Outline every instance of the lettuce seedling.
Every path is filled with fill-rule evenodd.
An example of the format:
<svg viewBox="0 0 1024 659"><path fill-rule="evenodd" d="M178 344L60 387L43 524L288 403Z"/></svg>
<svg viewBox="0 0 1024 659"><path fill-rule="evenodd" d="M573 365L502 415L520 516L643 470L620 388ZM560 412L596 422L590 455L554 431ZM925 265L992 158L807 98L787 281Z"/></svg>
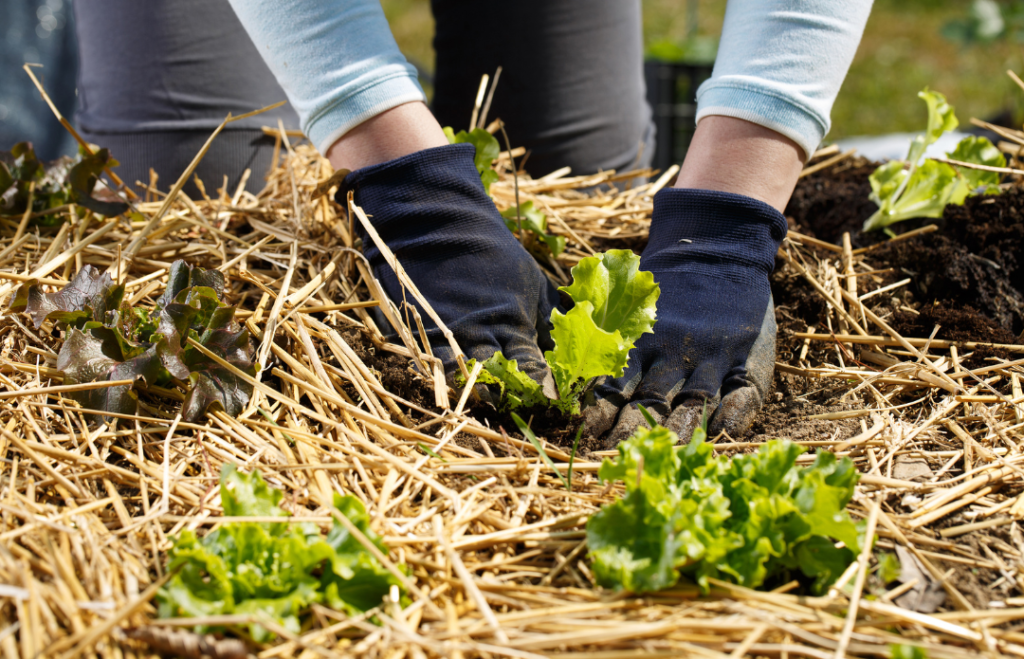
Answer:
<svg viewBox="0 0 1024 659"><path fill-rule="evenodd" d="M558 289L568 294L574 303L573 309L564 314L556 309L551 312L553 349L544 353L558 392L558 400L547 399L538 383L518 369L518 364L497 352L484 363L477 382L496 385L501 391L500 407L507 409L537 405L553 405L567 415L577 415L581 413L580 401L595 380L602 376L621 377L628 363L628 354L642 334L653 332L660 288L649 271L639 271L640 257L628 250L612 250L581 260L572 270L573 284Z"/></svg>
<svg viewBox="0 0 1024 659"><path fill-rule="evenodd" d="M249 401L253 385L186 343L191 338L247 375L254 375L253 350L248 332L233 321L235 308L221 302L225 276L219 271L194 268L179 259L169 269L167 287L153 310L123 306L124 285L116 285L109 274L87 265L60 292L43 293L36 280L28 281L18 290L10 311L23 311L31 317L36 329L49 319L65 331L65 339L56 360L66 384L113 380L142 380L148 385L164 386L175 379L189 383L181 414L187 422L200 419L211 405L218 405L231 415L238 415ZM66 394L87 408L132 415L137 409L137 396L130 386L121 385Z"/></svg>
<svg viewBox="0 0 1024 659"><path fill-rule="evenodd" d="M906 161L891 161L878 167L869 179L872 191L870 197L880 208L864 223L863 231L883 229L897 222L917 217L941 217L947 204L962 204L970 193L998 193L999 173L962 167L923 158L927 147L937 141L946 131L955 129L959 124L954 112L943 95L926 89L917 95L926 102L928 109L928 123L926 131L912 140ZM987 138L971 136L960 141L954 151L946 153L949 158L956 161L1005 168L1005 158Z"/></svg>
<svg viewBox="0 0 1024 659"><path fill-rule="evenodd" d="M605 459L598 472L602 482L623 481L627 494L598 512L587 523L587 542L597 581L605 587L639 593L674 587L682 573L691 576L706 591L711 577L755 588L782 571L799 570L814 580L813 589L822 593L849 566L861 546L862 534L845 509L853 494L858 475L850 458L836 459L832 453L820 452L808 468L796 468L796 458L804 449L787 440L766 442L756 453L727 458L715 456L702 427L696 430L690 443L678 448L678 436L658 425L642 430L618 446L618 460Z"/></svg>
<svg viewBox="0 0 1024 659"><path fill-rule="evenodd" d="M32 199L32 211L38 212L70 203L76 204L104 216L116 216L128 210L128 205L119 201L103 201L92 196L99 175L105 167L113 167L118 165L106 149L101 149L92 154L87 154L80 150L76 159L65 157L44 165L38 159L30 142L16 143L9 153L0 153L0 215L20 215L24 213L29 202L31 184L35 183ZM42 217L38 222L44 224L64 221L60 215Z"/></svg>
<svg viewBox="0 0 1024 659"><path fill-rule="evenodd" d="M527 201L519 206L519 213L514 205L501 213L509 230L515 232L521 229L532 232L540 242L546 245L552 256L556 258L564 251L567 242L565 237L546 233L548 229L547 218L544 213L534 208L532 201Z"/></svg>
<svg viewBox="0 0 1024 659"><path fill-rule="evenodd" d="M443 130L450 144L468 143L473 145L476 150L474 161L475 166L480 176L484 189L489 195L490 186L498 180L499 176L493 168L493 162L500 154L500 145L495 137L482 128L476 128L468 132L463 130L456 134L451 127L445 127Z"/></svg>
<svg viewBox="0 0 1024 659"><path fill-rule="evenodd" d="M258 471L246 475L238 471L229 463L222 468L220 484L221 500L225 516L282 517L282 523L226 522L200 540L191 529L181 532L169 553L168 570L181 569L157 594L160 617L202 617L216 615L248 615L268 618L295 635L301 632L300 616L312 603L321 603L354 616L379 605L392 586L401 585L356 538L336 522L325 539L315 524L286 522L288 514L278 506L283 493L268 486ZM334 507L384 553L388 550L369 527L369 517L358 498L334 494ZM249 623L248 632L257 643L272 640L273 634L257 623ZM195 628L199 634L212 630L206 626Z"/></svg>

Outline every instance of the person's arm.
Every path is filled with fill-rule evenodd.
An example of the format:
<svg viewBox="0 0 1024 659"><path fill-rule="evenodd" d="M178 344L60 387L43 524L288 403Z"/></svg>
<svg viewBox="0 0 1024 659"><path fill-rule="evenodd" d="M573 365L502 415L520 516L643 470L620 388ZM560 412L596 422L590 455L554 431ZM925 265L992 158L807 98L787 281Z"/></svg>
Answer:
<svg viewBox="0 0 1024 659"><path fill-rule="evenodd" d="M749 430L772 384L775 356L776 326L769 277L788 226L783 212L803 165L829 129L829 112L853 57L870 10L871 0L730 0L713 77L698 90L698 125L676 183L655 196L649 238L640 267L653 273L661 287L656 330L637 341L637 351L623 377L599 384L597 405L586 411L588 430L601 434L610 429L609 447L630 436L645 420L638 407L642 405L654 418L688 442L696 426L709 419L709 433L740 437Z"/></svg>
<svg viewBox="0 0 1024 659"><path fill-rule="evenodd" d="M383 253L358 222L354 225L375 278L396 305L418 307L433 354L441 360L449 377L458 370L458 361L448 337L452 335L468 358L484 361L498 351L518 363L519 368L553 392L553 382L542 351L552 346L547 321L559 298L556 289L508 228L485 190L474 163L475 149L469 144L450 144L426 105L414 72L396 46L378 0L230 0L242 23L298 112L304 132L335 168L352 169L340 185L335 199L344 207L351 191L356 204L366 212L380 239L391 248L450 333L442 332L432 316L411 297Z"/></svg>
<svg viewBox="0 0 1024 659"><path fill-rule="evenodd" d="M336 168L358 169L428 148L448 143L424 102L426 98L418 83L416 72L398 49L378 0L230 0L232 7L301 118L302 129L317 149L328 157Z"/></svg>
<svg viewBox="0 0 1024 659"><path fill-rule="evenodd" d="M871 0L848 1L820 0L729 0L713 76L698 89L697 128L675 187L715 190L750 196L783 211L803 165L829 130L831 109L857 48L871 8Z"/></svg>

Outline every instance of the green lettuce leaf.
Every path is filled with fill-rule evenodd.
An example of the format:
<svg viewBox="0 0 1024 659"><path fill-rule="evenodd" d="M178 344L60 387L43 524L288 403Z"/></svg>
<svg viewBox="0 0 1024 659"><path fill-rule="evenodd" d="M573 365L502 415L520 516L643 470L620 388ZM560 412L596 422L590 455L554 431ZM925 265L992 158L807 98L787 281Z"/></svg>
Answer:
<svg viewBox="0 0 1024 659"><path fill-rule="evenodd" d="M565 413L575 415L580 413L580 400L593 379L602 376L621 377L628 362L628 354L637 339L644 333L652 332L660 290L651 273L639 271L639 257L629 250L611 250L606 253L582 259L572 270L573 284L560 289L571 296L576 305L565 315L554 309L551 316L554 349L545 353L559 393L558 407Z"/></svg>
<svg viewBox="0 0 1024 659"><path fill-rule="evenodd" d="M559 289L569 294L576 304L588 300L593 306L592 318L600 329L610 332L618 330L626 341L635 342L644 333L652 333L656 315L656 302L660 295L660 286L654 282L653 273L639 270L640 258L629 250L610 250L604 253L582 259L572 270L573 284Z"/></svg>
<svg viewBox="0 0 1024 659"><path fill-rule="evenodd" d="M560 289L570 296L576 304L565 314L554 308L551 314L553 349L545 352L545 358L551 370L559 397L553 402L544 396L539 385L518 370L517 364L496 353L484 363L486 374L478 378L481 383L498 385L503 392L502 409L542 403L555 406L565 414L578 415L581 411L580 400L597 377L606 376L621 377L627 365L629 352L642 334L652 332L660 290L651 273L639 271L639 256L628 250L611 250L606 253L584 258L572 270L573 284Z"/></svg>
<svg viewBox="0 0 1024 659"><path fill-rule="evenodd" d="M955 115L953 107L949 105L945 96L939 92L931 91L926 89L918 93L918 97L925 101L928 109L928 121L925 136L925 146L933 144L946 132L954 130L958 127L959 123ZM912 157L907 160L914 161Z"/></svg>
<svg viewBox="0 0 1024 659"><path fill-rule="evenodd" d="M891 161L878 167L869 178L872 191L869 198L880 207L863 225L864 232L887 228L894 223L913 218L941 217L947 204L962 204L969 193L983 187L982 192L998 191L999 173L954 166L928 159L921 161L927 147L937 141L944 132L955 129L959 124L953 110L942 94L925 89L917 95L926 102L928 109L928 123L926 132L913 138L906 162ZM982 165L1005 167L1005 158L986 138L970 136L961 140L954 151L946 154L950 159Z"/></svg>
<svg viewBox="0 0 1024 659"><path fill-rule="evenodd" d="M476 379L478 383L495 385L499 387L502 399L508 409L514 410L520 407L529 407L537 405L547 405L550 401L544 394L541 386L527 374L520 371L516 360L507 360L500 352L496 352L483 363L483 369ZM467 369L472 370L477 360L471 360L467 364ZM464 378L459 374L460 385L465 386Z"/></svg>
<svg viewBox="0 0 1024 659"><path fill-rule="evenodd" d="M980 136L970 136L961 140L954 151L946 153L948 157L953 160L994 167L1006 167L1006 158L987 138ZM988 189L999 185L1001 176L998 172L994 172L963 167L954 166L955 170L966 180L969 190L973 192L979 188Z"/></svg>
<svg viewBox="0 0 1024 659"><path fill-rule="evenodd" d="M755 588L782 571L800 571L811 580L814 592L822 592L848 567L863 541L861 532L845 512L858 476L848 458L838 461L829 453L820 453L810 468L797 468L796 460L803 450L793 443L779 439L765 444L756 453L729 458L716 458L702 431L696 433L689 444L677 448L678 436L659 426L641 430L618 447L618 460L604 460L598 474L602 481L621 480L627 488L624 498L604 507L587 522L587 537L595 575L603 586L640 593L673 586L681 574L691 575L705 590L713 577Z"/></svg>
<svg viewBox="0 0 1024 659"><path fill-rule="evenodd" d="M500 146L496 138L485 130L477 127L471 131L461 131L456 134L451 127L444 127L444 132L450 144L467 143L472 144L476 150L474 161L475 166L481 177L481 181L485 190L489 194L490 185L498 180L499 176L493 168L493 163L500 154Z"/></svg>
<svg viewBox="0 0 1024 659"><path fill-rule="evenodd" d="M567 241L565 237L546 233L548 229L547 218L544 213L534 208L532 201L527 201L519 206L519 213L517 218L516 206L510 207L501 213L509 230L514 232L519 231L520 222L523 229L533 232L542 243L546 245L552 256L556 258L564 251Z"/></svg>
<svg viewBox="0 0 1024 659"><path fill-rule="evenodd" d="M941 217L947 204L962 204L970 189L964 179L958 176L951 165L928 159L909 174L898 190L894 190L893 196L881 199L883 205L865 223L863 228L865 232L884 228L901 221L914 218ZM877 184L880 189L885 186L885 181L872 181L873 191ZM902 191L896 199L895 193Z"/></svg>
<svg viewBox="0 0 1024 659"><path fill-rule="evenodd" d="M629 351L634 345L624 339L619 331L608 332L600 328L594 320L594 306L588 301L578 302L566 315L553 309L551 320L553 326L551 337L556 347L544 355L551 369L559 395L556 405L566 414L577 415L581 412L579 400L592 379L606 375L617 377L622 375L627 364Z"/></svg>
<svg viewBox="0 0 1024 659"><path fill-rule="evenodd" d="M280 508L281 492L268 486L257 470L246 476L231 465L225 465L221 475L221 499L225 516L259 516L282 517L282 523L228 522L200 539L191 531L183 531L170 551L168 569L181 569L157 594L160 617L185 617L240 614L272 620L292 633L301 633L301 617L312 603L322 603L355 615L378 605L398 580L380 565L373 556L340 525L335 525L325 539L314 524L287 524L287 513ZM335 495L335 507L383 551L387 550L369 527L369 519L361 503L355 497ZM257 643L272 640L274 635L259 623L248 624L248 632ZM208 626L195 629L202 634L212 630Z"/></svg>
<svg viewBox="0 0 1024 659"><path fill-rule="evenodd" d="M221 503L225 516L240 516L285 517L289 514L278 506L284 497L282 492L271 487L267 484L258 470L254 470L250 475L239 472L236 465L228 463L222 468L220 484Z"/></svg>
<svg viewBox="0 0 1024 659"><path fill-rule="evenodd" d="M908 175L904 162L899 160L892 160L878 167L869 177L869 181L872 191L869 198L880 206L890 203L898 189L902 186Z"/></svg>

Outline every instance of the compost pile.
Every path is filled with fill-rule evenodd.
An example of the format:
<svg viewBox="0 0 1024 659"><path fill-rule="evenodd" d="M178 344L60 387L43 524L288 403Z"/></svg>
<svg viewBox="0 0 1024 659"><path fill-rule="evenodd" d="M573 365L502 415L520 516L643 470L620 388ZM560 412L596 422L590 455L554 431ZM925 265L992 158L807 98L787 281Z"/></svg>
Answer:
<svg viewBox="0 0 1024 659"><path fill-rule="evenodd" d="M473 397L471 387L451 389L421 336L421 321L388 305L356 249L353 226L361 218L332 201L330 164L292 136L271 129L282 151L262 193L222 189L196 199L150 188L129 213L107 218L67 206L0 221L0 291L5 311L0 324L0 645L4 656L149 656L160 648L182 656L533 657L740 656L894 656L918 646L935 658L1024 652L1024 563L1023 342L1024 276L1024 194L1011 182L1001 196L973 198L933 224L901 227L898 239L860 236L858 227L875 208L866 198L870 164L831 150L815 155L786 213L793 223L773 277L779 334L775 387L750 436L709 438L720 455L747 454L769 438L789 438L808 450L798 461L809 465L818 449L851 458L862 476L848 510L880 537L825 593L812 597L801 579L768 584L763 592L712 579L709 592L685 584L647 596L597 588L587 553L585 524L600 508L622 496L623 483L600 483L601 443L585 434L565 488L573 431L536 418L537 445ZM188 385L136 386L137 412L101 414L78 406L57 365L65 334L49 319L37 328L25 314L6 312L23 282L36 278L41 291L57 291L88 265L125 285L124 304L149 309L160 303L176 259L224 274L222 296L253 340L254 370L230 372L253 393L237 415L215 406L192 421L178 416ZM350 495L366 509L365 530L382 541L380 571L393 585L385 599L362 614L313 603L296 632L252 613L159 619L154 597L169 578L167 553L181 537L204 537L233 518L217 486L226 463L284 492L278 504L297 520L326 530L339 521L333 495ZM516 150L499 155L492 195L501 210L528 201L547 215L547 231L568 241L557 258L538 250L542 267L558 284L569 284L571 266L598 250L643 247L654 195L676 173L633 172L576 177L563 170L537 180L512 175ZM189 630L202 625L245 643L193 636Z"/></svg>

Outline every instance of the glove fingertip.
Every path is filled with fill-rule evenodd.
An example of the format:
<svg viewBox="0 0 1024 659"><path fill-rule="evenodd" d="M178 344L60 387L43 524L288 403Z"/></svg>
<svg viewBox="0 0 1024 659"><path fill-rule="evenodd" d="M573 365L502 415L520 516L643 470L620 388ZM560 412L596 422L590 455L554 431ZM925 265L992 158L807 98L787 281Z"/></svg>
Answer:
<svg viewBox="0 0 1024 659"><path fill-rule="evenodd" d="M753 385L736 389L725 396L712 419L709 430L709 435L714 436L724 432L730 437L735 439L744 435L748 432L762 406L762 397Z"/></svg>
<svg viewBox="0 0 1024 659"><path fill-rule="evenodd" d="M643 414L635 404L630 404L621 411L618 421L605 442L608 448L614 448L620 443L630 438L641 428L646 428L650 427ZM657 424L661 424L663 416L654 409L649 408L648 412Z"/></svg>
<svg viewBox="0 0 1024 659"><path fill-rule="evenodd" d="M688 444L692 440L694 432L704 422L705 408L705 403L703 399L691 399L674 409L665 422L665 426L679 437L679 444Z"/></svg>

